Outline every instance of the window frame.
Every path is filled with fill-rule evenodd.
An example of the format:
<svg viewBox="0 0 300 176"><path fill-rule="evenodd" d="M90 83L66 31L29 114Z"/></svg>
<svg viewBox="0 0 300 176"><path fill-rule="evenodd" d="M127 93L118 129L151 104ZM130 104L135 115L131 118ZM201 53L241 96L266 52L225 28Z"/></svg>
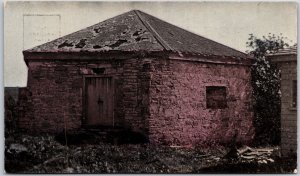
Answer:
<svg viewBox="0 0 300 176"><path fill-rule="evenodd" d="M228 87L225 85L206 85L205 88L205 97L206 109L218 110L219 109L224 109L228 108ZM213 88L211 87L220 88L221 88L225 90L225 95L224 99L225 101L225 105L221 107L217 106L219 107L212 107L210 106L209 108L208 103L208 97L209 99L207 92L209 88Z"/></svg>
<svg viewBox="0 0 300 176"><path fill-rule="evenodd" d="M293 79L292 81L291 79L291 100L290 98L291 104L290 109L292 110L296 110L297 108L297 93L298 95L297 88L297 79ZM295 88L297 89L294 89L294 85L296 82L296 86ZM296 92L296 97L294 97L294 92ZM295 106L294 103L294 99L295 101Z"/></svg>

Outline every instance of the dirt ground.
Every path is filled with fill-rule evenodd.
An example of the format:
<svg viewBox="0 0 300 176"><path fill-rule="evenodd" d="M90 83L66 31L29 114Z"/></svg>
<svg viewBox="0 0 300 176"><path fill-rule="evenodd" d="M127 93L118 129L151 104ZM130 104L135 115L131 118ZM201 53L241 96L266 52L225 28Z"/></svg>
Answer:
<svg viewBox="0 0 300 176"><path fill-rule="evenodd" d="M231 149L221 146L216 146L210 149L198 148L191 149L181 148L174 146L173 147L153 146L147 143L139 144L112 144L96 136L86 135L69 137L66 145L60 137L46 134L37 136L15 132L10 134L6 133L5 148L5 169L7 173L294 173L296 166L296 158L282 159L278 154L278 147L266 147L252 148L244 146L238 149L236 157L228 158L228 153Z"/></svg>

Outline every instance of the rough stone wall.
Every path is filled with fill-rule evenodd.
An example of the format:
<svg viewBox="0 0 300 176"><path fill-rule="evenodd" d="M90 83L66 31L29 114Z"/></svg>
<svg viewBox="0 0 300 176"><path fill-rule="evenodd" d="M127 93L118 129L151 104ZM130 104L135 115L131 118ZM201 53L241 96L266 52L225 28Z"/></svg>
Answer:
<svg viewBox="0 0 300 176"><path fill-rule="evenodd" d="M27 87L22 87L24 88L19 88L18 101L17 109L18 115L17 126L24 129L30 129L31 126L29 122L32 118L33 108L31 97L32 94L31 93Z"/></svg>
<svg viewBox="0 0 300 176"><path fill-rule="evenodd" d="M66 123L68 132L82 127L84 120L84 112L83 103L84 99L83 86L84 75L95 75L91 68L105 68L104 75L113 76L115 84L115 109L114 113L116 121L115 126L120 126L130 128L137 131L145 131L144 123L145 119L143 114L147 114L147 105L140 102L146 103L144 93L148 89L138 87L147 84L147 78L141 70L143 69L143 59L131 58L133 59L102 61L98 60L80 61L57 61L59 60L48 61L44 60L40 61L28 61L28 81L27 88L30 95L26 101L25 110L19 120L19 126L29 131L46 132L54 133L63 131Z"/></svg>
<svg viewBox="0 0 300 176"><path fill-rule="evenodd" d="M18 113L17 114L18 106L18 99L19 89L22 89L18 87L5 87L4 90L4 112L5 128L7 129L5 130L14 128L16 124Z"/></svg>
<svg viewBox="0 0 300 176"><path fill-rule="evenodd" d="M150 99L149 138L151 143L186 146L211 145L218 143L222 144L231 142L236 134L237 142L245 143L250 142L254 134L252 123L253 116L251 87L250 66L204 63L189 61L165 59L153 62L151 66L151 72ZM223 109L208 109L206 105L206 86L225 86L227 93L227 108Z"/></svg>
<svg viewBox="0 0 300 176"><path fill-rule="evenodd" d="M282 154L285 156L292 154L295 154L297 150L297 111L295 106L294 108L292 104L293 84L293 80L297 80L297 68L296 70L297 65L296 61L294 62L283 62L279 63L279 67L281 71L281 96L282 94L281 101L281 146Z"/></svg>
<svg viewBox="0 0 300 176"><path fill-rule="evenodd" d="M123 87L118 90L123 92L123 98L122 96L123 101L124 117L124 126L129 128L134 131L140 132L147 135L148 131L147 119L149 115L149 109L148 111L149 106L148 97L149 90L150 78L149 72L147 66L151 59L143 59L139 58L135 59L126 60L126 63L124 65L123 78L122 76L123 82Z"/></svg>

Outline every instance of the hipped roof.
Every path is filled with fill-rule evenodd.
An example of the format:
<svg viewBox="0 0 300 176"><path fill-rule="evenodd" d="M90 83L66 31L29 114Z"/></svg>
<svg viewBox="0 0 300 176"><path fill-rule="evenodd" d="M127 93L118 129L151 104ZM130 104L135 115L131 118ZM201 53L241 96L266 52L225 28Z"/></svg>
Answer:
<svg viewBox="0 0 300 176"><path fill-rule="evenodd" d="M219 43L195 34L178 27L138 10L133 10L94 25L46 43L25 51L23 53L34 53L38 52L53 53L65 52L69 53L82 52L97 52L120 51L143 51L147 52L168 51L178 53L184 53L200 55L225 56L241 58L247 58L246 54Z"/></svg>

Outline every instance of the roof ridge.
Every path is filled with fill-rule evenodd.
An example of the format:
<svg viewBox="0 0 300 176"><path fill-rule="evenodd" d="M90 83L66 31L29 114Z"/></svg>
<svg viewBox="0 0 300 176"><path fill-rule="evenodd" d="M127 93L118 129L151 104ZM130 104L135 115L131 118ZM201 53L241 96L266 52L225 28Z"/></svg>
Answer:
<svg viewBox="0 0 300 176"><path fill-rule="evenodd" d="M132 10L135 12L139 19L145 27L146 28L152 33L155 39L157 39L157 40L162 46L163 47L167 50L169 50L173 51L174 49L164 40L163 39L157 32L143 17L139 10Z"/></svg>
<svg viewBox="0 0 300 176"><path fill-rule="evenodd" d="M175 25L143 12L137 9L132 9L132 10L116 16L107 19L103 21L69 34L24 51L22 53L37 52L105 52L118 50L121 51L147 51L152 52L161 51L178 53L180 55L183 53L191 53L203 55L213 55L237 57L245 58L247 54L220 43L194 33Z"/></svg>
<svg viewBox="0 0 300 176"><path fill-rule="evenodd" d="M197 34L194 32L190 31L186 29L175 25L164 20L160 19L159 18L152 15L148 14L144 12L141 13L145 13L145 14L157 19L163 22L173 26L180 29L192 34L205 39L216 43L228 48L232 49L233 50L241 53L245 55L247 55L246 53L236 49L228 46L217 41L211 39L207 37L205 37L199 34ZM140 10L136 10L134 11L138 11Z"/></svg>

